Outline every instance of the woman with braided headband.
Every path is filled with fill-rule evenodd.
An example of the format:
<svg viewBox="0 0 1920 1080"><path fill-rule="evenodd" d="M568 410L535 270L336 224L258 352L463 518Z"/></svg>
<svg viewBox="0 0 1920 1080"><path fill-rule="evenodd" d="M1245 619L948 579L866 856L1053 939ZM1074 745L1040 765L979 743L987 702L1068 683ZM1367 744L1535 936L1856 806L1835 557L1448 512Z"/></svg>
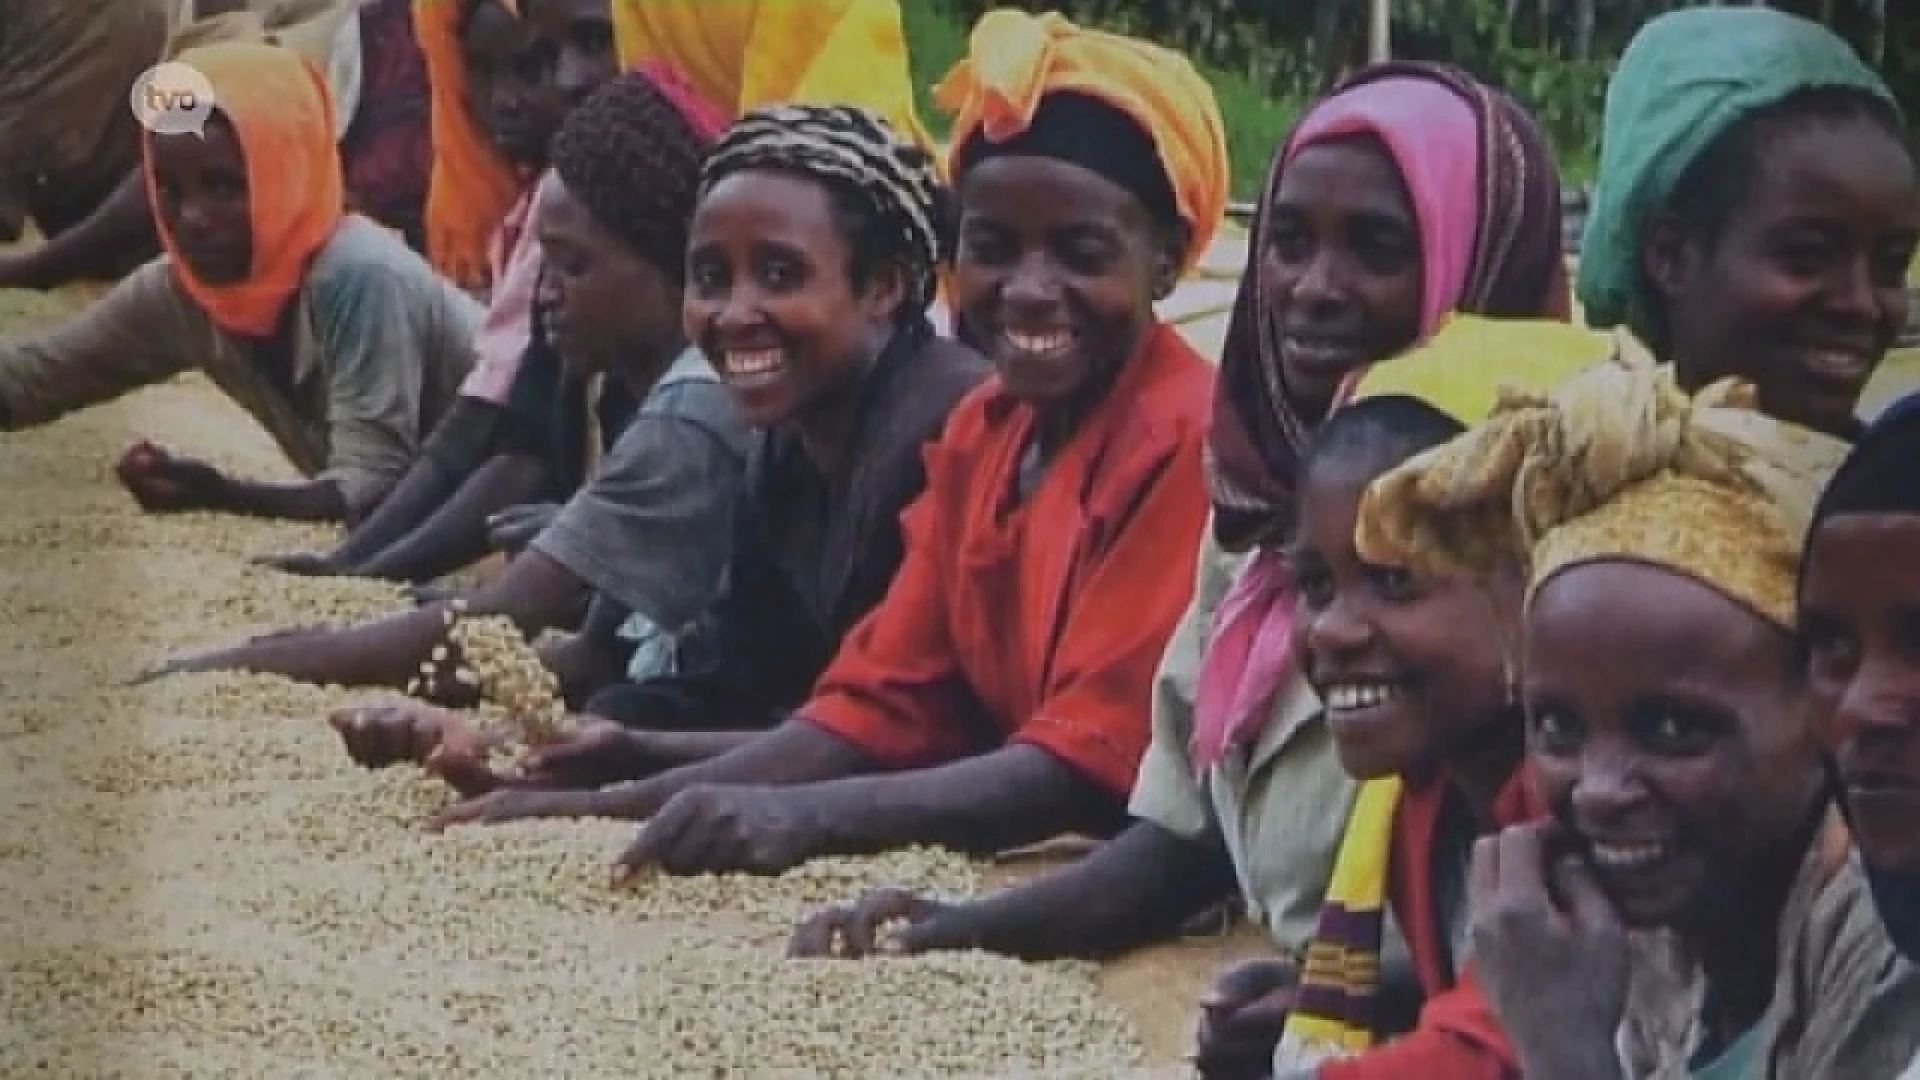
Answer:
<svg viewBox="0 0 1920 1080"><path fill-rule="evenodd" d="M1189 589L1165 567L1192 561L1205 509L1198 452L1211 386L1210 367L1153 314L1154 297L1205 244L1225 195L1226 161L1217 105L1191 64L1153 45L1002 10L986 16L941 97L959 108L952 159L962 211L954 294L1000 375L961 403L927 455L927 490L904 515L905 558L885 597L845 640L808 699L777 729L710 760L558 803L564 812L648 820L618 865L621 876L647 865L678 873L729 870L773 872L815 856L932 842L987 852L1117 824L1147 736L1146 700L1153 666ZM726 335L724 366L742 389L773 373L754 409L766 409L801 385L781 371L788 347L775 336ZM758 289L779 290L805 282L789 260L770 250L755 262ZM882 293L887 311L915 297ZM551 813L534 792L530 813Z"/></svg>
<svg viewBox="0 0 1920 1080"><path fill-rule="evenodd" d="M1920 974L1898 962L1857 867L1847 862L1808 721L1807 685L1793 635L1799 553L1816 497L1846 446L1759 413L1752 387L1725 379L1689 397L1670 368L1624 357L1585 371L1549 394L1510 395L1484 425L1374 481L1356 527L1356 545L1365 557L1435 573L1481 573L1516 558L1528 563L1520 687L1536 787L1552 818L1480 840L1469 875L1472 962L1529 1077L1590 1078L1890 1076L1920 1046Z"/></svg>
<svg viewBox="0 0 1920 1080"><path fill-rule="evenodd" d="M676 645L670 672L607 688L587 702L587 723L576 737L527 761L522 786L565 789L639 778L652 771L709 756L776 726L807 694L849 631L880 601L904 557L900 515L926 487L923 448L936 438L956 403L986 377L987 365L976 353L935 336L924 313L940 251L941 195L931 157L863 108L789 105L751 112L727 131L708 160L690 233L684 324L760 432L734 514L732 555L720 594ZM515 793L453 811L504 814Z"/></svg>

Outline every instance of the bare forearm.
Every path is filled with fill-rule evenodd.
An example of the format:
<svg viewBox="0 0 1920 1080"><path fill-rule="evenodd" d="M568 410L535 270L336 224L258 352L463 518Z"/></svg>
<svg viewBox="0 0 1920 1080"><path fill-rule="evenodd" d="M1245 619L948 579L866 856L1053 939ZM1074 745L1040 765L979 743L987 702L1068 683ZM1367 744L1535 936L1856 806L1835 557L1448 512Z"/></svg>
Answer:
<svg viewBox="0 0 1920 1080"><path fill-rule="evenodd" d="M332 556L332 561L341 568L357 573L362 563L376 556L426 519L457 487L458 479L450 474L433 458L421 456L396 487L365 520L356 526Z"/></svg>
<svg viewBox="0 0 1920 1080"><path fill-rule="evenodd" d="M769 732L762 732L721 755L644 780L605 788L595 795L592 816L641 821L651 816L673 796L690 787L709 784L792 786L837 780L870 771L876 764L861 748L806 721L794 719Z"/></svg>
<svg viewBox="0 0 1920 1080"><path fill-rule="evenodd" d="M40 246L19 256L17 285L39 289L54 289L77 279L113 277L130 252L157 250L157 239L140 172L130 172L94 212L70 229L63 230Z"/></svg>
<svg viewBox="0 0 1920 1080"><path fill-rule="evenodd" d="M356 572L366 576L408 581L429 580L469 564L488 555L487 518L499 510L540 499L550 491L548 470L535 459L518 456L496 456L479 469L419 525L375 555L353 565Z"/></svg>
<svg viewBox="0 0 1920 1080"><path fill-rule="evenodd" d="M485 461L499 413L498 406L460 395L442 417L413 464L379 508L362 523L334 555L335 563L349 569L375 556L425 522Z"/></svg>
<svg viewBox="0 0 1920 1080"><path fill-rule="evenodd" d="M438 604L344 629L277 635L254 640L194 665L201 670L243 670L273 674L308 683L401 688L418 675L420 667L445 639L445 608ZM528 635L552 626L576 608L587 587L563 568L535 552L516 560L501 578L466 598L469 615L507 615Z"/></svg>
<svg viewBox="0 0 1920 1080"><path fill-rule="evenodd" d="M917 844L932 844L970 853L991 854L1080 831L1104 831L1113 828L1120 809L1114 796L1055 755L1035 746L1015 744L966 760L932 768L848 778L822 787L822 795L845 808L834 831L835 848L847 854L865 854Z"/></svg>
<svg viewBox="0 0 1920 1080"><path fill-rule="evenodd" d="M245 516L306 522L340 522L348 519L350 508L342 491L334 481L325 479L287 485L264 483L226 477L219 492L207 509Z"/></svg>
<svg viewBox="0 0 1920 1080"><path fill-rule="evenodd" d="M1102 958L1169 937L1188 919L1230 895L1237 886L1229 855L1221 843L1191 841L1149 822L1138 822L1076 864L1025 884L958 907L947 916L957 934L976 947L1035 961L1065 956Z"/></svg>

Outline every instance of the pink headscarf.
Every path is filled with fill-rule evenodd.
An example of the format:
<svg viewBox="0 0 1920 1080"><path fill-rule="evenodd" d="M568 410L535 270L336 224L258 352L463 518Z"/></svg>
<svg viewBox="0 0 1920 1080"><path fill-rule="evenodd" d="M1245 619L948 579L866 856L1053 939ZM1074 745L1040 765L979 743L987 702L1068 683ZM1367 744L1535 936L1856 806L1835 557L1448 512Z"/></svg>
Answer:
<svg viewBox="0 0 1920 1080"><path fill-rule="evenodd" d="M1412 201L1424 258L1420 337L1426 339L1456 310L1501 314L1565 315L1564 280L1560 257L1557 177L1543 139L1523 109L1455 70L1417 65L1395 65L1365 72L1304 116L1273 166L1254 230L1260 236L1283 171L1305 149L1337 138L1374 136L1390 154ZM1299 415L1280 380L1271 308L1256 249L1230 326L1208 458L1221 538L1246 530L1220 518L1273 519L1289 513L1295 482L1289 471L1317 420ZM1293 674L1294 589L1282 556L1270 546L1263 547L1226 593L1214 618L1214 634L1200 668L1191 751L1201 774L1260 731L1278 691ZM1339 390L1333 408L1346 404L1363 372L1355 372Z"/></svg>
<svg viewBox="0 0 1920 1080"><path fill-rule="evenodd" d="M1330 140L1362 135L1373 136L1386 146L1410 194L1421 239L1424 263L1420 335L1432 335L1446 315L1458 305L1471 269L1481 216L1480 127L1471 107L1457 92L1429 79L1395 77L1362 84L1333 96L1309 112L1290 137L1279 167L1282 171L1305 149Z"/></svg>

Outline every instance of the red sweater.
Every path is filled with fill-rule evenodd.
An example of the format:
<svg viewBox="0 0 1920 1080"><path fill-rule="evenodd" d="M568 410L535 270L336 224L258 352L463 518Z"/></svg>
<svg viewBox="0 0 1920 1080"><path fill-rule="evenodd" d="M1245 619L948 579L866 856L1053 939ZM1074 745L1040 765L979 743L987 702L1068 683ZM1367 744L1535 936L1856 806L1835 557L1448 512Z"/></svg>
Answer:
<svg viewBox="0 0 1920 1080"><path fill-rule="evenodd" d="M1026 501L1011 497L1035 415L992 381L961 402L941 439L927 450L927 490L904 514L905 558L883 601L848 636L799 714L900 770L936 766L1014 742L1041 746L1125 802L1150 737L1151 683L1166 643L1190 599L1194 563L1209 507L1201 460L1214 372L1170 327L1156 327Z"/></svg>

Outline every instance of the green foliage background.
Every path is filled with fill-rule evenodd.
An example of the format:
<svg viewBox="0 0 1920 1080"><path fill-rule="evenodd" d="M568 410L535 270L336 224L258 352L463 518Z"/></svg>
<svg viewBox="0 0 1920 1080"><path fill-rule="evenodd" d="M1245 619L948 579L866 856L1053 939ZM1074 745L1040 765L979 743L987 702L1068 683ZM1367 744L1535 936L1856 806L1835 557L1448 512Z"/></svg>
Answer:
<svg viewBox="0 0 1920 1080"><path fill-rule="evenodd" d="M1137 34L1180 49L1196 60L1215 87L1226 120L1238 199L1256 197L1270 156L1303 108L1346 70L1365 61L1367 0L1053 0L1013 4L1031 10L1057 9L1086 24ZM1597 159L1599 122L1605 85L1617 55L1638 26L1662 11L1695 4L1670 0L1394 0L1393 50L1396 57L1453 62L1528 102L1551 135L1569 184L1589 182ZM1904 0L1788 0L1773 5L1822 21L1844 35L1886 78L1906 104L1909 120L1920 120L1920 4ZM908 0L903 5L924 116L937 128L944 121L926 93L966 47L966 30L983 11L1007 4L985 0Z"/></svg>

